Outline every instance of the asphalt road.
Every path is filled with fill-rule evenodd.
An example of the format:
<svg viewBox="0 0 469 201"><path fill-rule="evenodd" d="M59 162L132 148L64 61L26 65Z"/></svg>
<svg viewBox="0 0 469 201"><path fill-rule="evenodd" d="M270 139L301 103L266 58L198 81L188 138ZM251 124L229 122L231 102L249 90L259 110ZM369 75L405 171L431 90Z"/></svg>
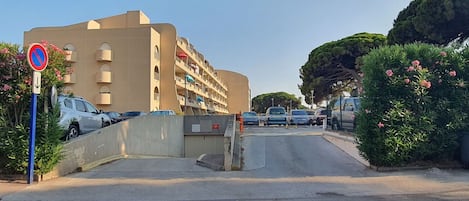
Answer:
<svg viewBox="0 0 469 201"><path fill-rule="evenodd" d="M5 196L1 200L105 200L275 200L403 200L469 200L469 172L465 170L443 170L435 169L399 172L380 173L369 169L342 150L322 137L320 129L306 127L296 128L273 127L265 128L247 127L244 138L245 160L252 165L248 171L218 172L195 165L195 159L179 158L132 158L118 161L98 167L90 171L79 173L29 186L19 192ZM263 162L252 162L255 160Z"/></svg>

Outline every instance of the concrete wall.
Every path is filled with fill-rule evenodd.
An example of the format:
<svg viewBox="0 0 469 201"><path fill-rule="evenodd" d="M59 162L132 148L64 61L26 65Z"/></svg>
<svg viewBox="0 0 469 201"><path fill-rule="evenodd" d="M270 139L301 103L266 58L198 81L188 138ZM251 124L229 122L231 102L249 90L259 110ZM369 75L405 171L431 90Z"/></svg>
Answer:
<svg viewBox="0 0 469 201"><path fill-rule="evenodd" d="M65 175L80 170L92 168L103 163L117 159L134 155L143 156L184 157L184 151L183 116L144 116L121 122L88 134L83 135L77 138L72 140L64 145L64 158L52 172L44 176L44 178L51 178Z"/></svg>
<svg viewBox="0 0 469 201"><path fill-rule="evenodd" d="M224 137L223 135L211 136L204 136L200 135L202 136L185 136L185 157L188 158L196 158L203 154L223 154L224 152Z"/></svg>

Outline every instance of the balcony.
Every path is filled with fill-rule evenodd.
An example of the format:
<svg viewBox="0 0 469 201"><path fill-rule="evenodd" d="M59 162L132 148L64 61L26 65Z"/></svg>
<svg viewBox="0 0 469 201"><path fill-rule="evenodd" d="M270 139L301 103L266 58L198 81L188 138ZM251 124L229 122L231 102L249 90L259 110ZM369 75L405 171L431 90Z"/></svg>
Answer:
<svg viewBox="0 0 469 201"><path fill-rule="evenodd" d="M96 82L99 83L111 83L112 81L111 76L111 72L107 71L101 71L96 74Z"/></svg>
<svg viewBox="0 0 469 201"><path fill-rule="evenodd" d="M112 60L112 51L110 50L97 50L96 55L96 60L99 61L107 61L111 62Z"/></svg>
<svg viewBox="0 0 469 201"><path fill-rule="evenodd" d="M76 62L77 60L77 52L69 50L65 50L64 53L65 51L65 60L69 62Z"/></svg>
<svg viewBox="0 0 469 201"><path fill-rule="evenodd" d="M76 83L76 74L74 73L70 74L68 74L64 75L64 83L68 84L72 84Z"/></svg>
<svg viewBox="0 0 469 201"><path fill-rule="evenodd" d="M109 93L102 93L98 95L96 99L96 104L99 105L110 105L111 103L111 94Z"/></svg>

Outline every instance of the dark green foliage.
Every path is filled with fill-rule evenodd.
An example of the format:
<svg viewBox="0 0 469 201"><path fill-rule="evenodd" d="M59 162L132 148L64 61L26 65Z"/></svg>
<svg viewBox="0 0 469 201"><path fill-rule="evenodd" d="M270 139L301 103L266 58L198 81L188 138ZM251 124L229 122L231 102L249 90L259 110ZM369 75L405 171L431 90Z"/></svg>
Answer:
<svg viewBox="0 0 469 201"><path fill-rule="evenodd" d="M252 99L252 103L253 111L257 112L258 113L264 113L267 109L268 107L272 106L272 97L274 101L274 106L282 106L286 108L290 108L290 100L291 102L292 108L300 108L301 104L301 99L294 96L294 94L289 94L285 92L276 92L274 93L262 94L257 96Z"/></svg>
<svg viewBox="0 0 469 201"><path fill-rule="evenodd" d="M458 133L468 128L468 102L469 94L465 85L468 74L468 58L461 55L467 54L467 49L462 53L425 44L410 44L402 46L390 46L371 51L364 59L363 71L365 75L363 81L364 93L362 97L361 110L357 116L357 128L356 132L361 154L373 165L382 166L397 166L419 161L433 161L452 160L458 148ZM392 75L386 72L392 71Z"/></svg>
<svg viewBox="0 0 469 201"><path fill-rule="evenodd" d="M336 82L341 81L345 84L342 86L351 86L360 87L360 83L361 77L359 76L361 61L360 57L366 54L371 50L380 46L386 44L386 37L381 34L359 33L339 40L326 43L311 51L309 55L308 60L300 69L300 77L303 83L299 87L307 103L311 103L311 91L314 90L314 102L319 102L326 99L329 94L335 95L339 91L343 91L344 87L340 87L334 90L330 87Z"/></svg>
<svg viewBox="0 0 469 201"><path fill-rule="evenodd" d="M29 134L31 98L31 91L32 69L28 66L25 53L20 50L18 45L0 43L0 134L0 172L5 173L26 173L29 153ZM38 111L35 148L35 173L42 174L49 172L58 163L62 156L62 143L59 138L63 136L64 130L58 126L59 116L58 110L49 112L48 102L49 92L53 85L62 86L63 84L62 78L65 72L67 66L65 59L64 52L55 46L44 41L42 43L48 50L49 60L47 69L41 72L42 82L41 92L38 96L37 112Z"/></svg>
<svg viewBox="0 0 469 201"><path fill-rule="evenodd" d="M398 18L394 21L394 25L388 34L388 40L389 44L402 44L411 43L416 41L435 44L447 44L455 39L459 38L466 39L469 35L469 1L465 0L414 0L409 5L409 6L399 13Z"/></svg>
<svg viewBox="0 0 469 201"><path fill-rule="evenodd" d="M38 125L36 135L36 144L37 142L36 150L35 173L41 175L50 172L60 161L63 157L62 148L63 150L63 144L60 138L64 136L65 130L59 125L60 113L59 106L58 104L48 113L40 113L38 120Z"/></svg>

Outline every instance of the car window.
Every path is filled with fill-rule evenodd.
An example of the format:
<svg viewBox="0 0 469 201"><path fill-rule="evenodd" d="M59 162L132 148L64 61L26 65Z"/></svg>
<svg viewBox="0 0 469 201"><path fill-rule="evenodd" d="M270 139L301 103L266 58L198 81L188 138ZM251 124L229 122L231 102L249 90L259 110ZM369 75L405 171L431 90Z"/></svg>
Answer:
<svg viewBox="0 0 469 201"><path fill-rule="evenodd" d="M282 108L271 108L269 112L271 114L276 115L280 115L285 114L285 110Z"/></svg>
<svg viewBox="0 0 469 201"><path fill-rule="evenodd" d="M245 112L244 111L243 116L256 116L258 115L254 112Z"/></svg>
<svg viewBox="0 0 469 201"><path fill-rule="evenodd" d="M84 102L79 100L75 100L76 110L82 112L86 112L86 107Z"/></svg>
<svg viewBox="0 0 469 201"><path fill-rule="evenodd" d="M86 106L86 110L91 113L98 113L98 110L91 104L87 102L84 102L85 106Z"/></svg>
<svg viewBox="0 0 469 201"><path fill-rule="evenodd" d="M68 99L64 99L64 106L68 108L73 109L72 100Z"/></svg>
<svg viewBox="0 0 469 201"><path fill-rule="evenodd" d="M292 115L307 115L306 111L303 111L300 110L296 111L292 111Z"/></svg>

